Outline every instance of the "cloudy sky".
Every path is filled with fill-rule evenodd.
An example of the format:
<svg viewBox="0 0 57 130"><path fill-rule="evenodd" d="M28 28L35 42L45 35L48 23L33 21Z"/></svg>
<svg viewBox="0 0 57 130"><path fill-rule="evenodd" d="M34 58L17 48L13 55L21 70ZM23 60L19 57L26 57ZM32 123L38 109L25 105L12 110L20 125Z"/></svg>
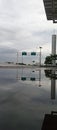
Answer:
<svg viewBox="0 0 57 130"><path fill-rule="evenodd" d="M39 52L39 46L42 46L42 60L48 53L48 56L51 52L51 35L55 33L55 34L57 33L56 24L53 24L53 22L46 19L46 16L44 8L43 0L12 0L0 0L0 62L9 60L9 61L13 59L14 60L16 60L16 52L19 51L37 51Z"/></svg>

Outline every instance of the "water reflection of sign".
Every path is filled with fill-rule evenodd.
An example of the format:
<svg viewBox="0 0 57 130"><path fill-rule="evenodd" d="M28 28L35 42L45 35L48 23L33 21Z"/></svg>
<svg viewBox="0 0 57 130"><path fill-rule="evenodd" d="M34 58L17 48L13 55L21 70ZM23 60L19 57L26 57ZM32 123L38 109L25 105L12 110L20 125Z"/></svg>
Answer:
<svg viewBox="0 0 57 130"><path fill-rule="evenodd" d="M21 68L23 69L17 69L17 75L16 76L17 80L28 81L33 81L31 82L35 81L39 81L39 88L41 85L41 70L35 71L36 70ZM20 70L20 74L19 72ZM19 70L19 71L18 72L18 70Z"/></svg>
<svg viewBox="0 0 57 130"><path fill-rule="evenodd" d="M26 77L21 77L21 80L25 81L26 79Z"/></svg>
<svg viewBox="0 0 57 130"><path fill-rule="evenodd" d="M35 77L31 77L30 79L31 81L35 81L37 79Z"/></svg>
<svg viewBox="0 0 57 130"><path fill-rule="evenodd" d="M34 77L29 77L29 80L34 81L37 79ZM24 81L28 79L28 77L21 77L21 81L22 80Z"/></svg>

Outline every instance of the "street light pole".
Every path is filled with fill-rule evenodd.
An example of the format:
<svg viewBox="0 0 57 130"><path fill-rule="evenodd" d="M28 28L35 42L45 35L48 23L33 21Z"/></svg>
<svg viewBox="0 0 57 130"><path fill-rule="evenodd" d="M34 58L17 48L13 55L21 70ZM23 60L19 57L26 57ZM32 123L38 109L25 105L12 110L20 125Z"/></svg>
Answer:
<svg viewBox="0 0 57 130"><path fill-rule="evenodd" d="M17 65L18 63L18 50L17 52Z"/></svg>
<svg viewBox="0 0 57 130"><path fill-rule="evenodd" d="M39 58L39 65L41 68L41 51L42 47L39 47L40 51Z"/></svg>

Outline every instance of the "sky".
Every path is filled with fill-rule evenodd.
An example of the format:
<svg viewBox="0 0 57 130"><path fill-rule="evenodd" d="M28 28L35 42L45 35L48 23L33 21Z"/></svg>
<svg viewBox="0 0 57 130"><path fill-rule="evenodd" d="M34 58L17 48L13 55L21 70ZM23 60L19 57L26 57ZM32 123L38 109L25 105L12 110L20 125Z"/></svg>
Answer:
<svg viewBox="0 0 57 130"><path fill-rule="evenodd" d="M46 56L51 54L52 37L52 33L53 34L55 33L57 36L57 31L56 24L53 24L53 22L47 20L44 7L43 0L11 0L0 0L0 62L11 61L16 61L16 56L17 52L28 51L26 52L37 51L39 54L40 48L39 50L40 45L42 47L41 52L42 50L42 61L43 63ZM28 60L28 57L27 58Z"/></svg>

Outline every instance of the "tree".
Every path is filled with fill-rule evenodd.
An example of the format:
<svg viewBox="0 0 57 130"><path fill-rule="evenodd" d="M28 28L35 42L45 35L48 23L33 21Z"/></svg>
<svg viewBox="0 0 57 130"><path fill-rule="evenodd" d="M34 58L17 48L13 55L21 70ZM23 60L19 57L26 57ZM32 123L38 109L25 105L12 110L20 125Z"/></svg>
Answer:
<svg viewBox="0 0 57 130"><path fill-rule="evenodd" d="M50 56L46 56L44 64L49 65L47 64L52 64L52 57Z"/></svg>
<svg viewBox="0 0 57 130"><path fill-rule="evenodd" d="M52 64L52 60L57 60L57 54L54 55L46 56L44 64L47 65L48 65Z"/></svg>

